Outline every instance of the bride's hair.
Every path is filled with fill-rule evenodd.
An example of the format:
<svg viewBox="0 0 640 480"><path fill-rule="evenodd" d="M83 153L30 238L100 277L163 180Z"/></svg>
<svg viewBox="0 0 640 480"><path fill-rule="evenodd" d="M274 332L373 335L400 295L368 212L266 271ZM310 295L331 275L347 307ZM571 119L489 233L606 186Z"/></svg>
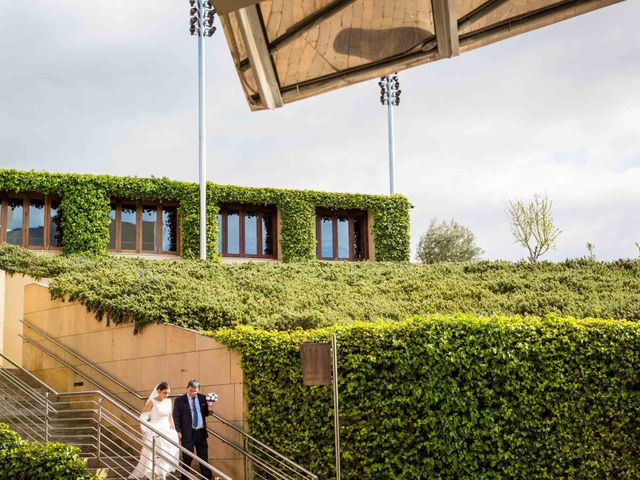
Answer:
<svg viewBox="0 0 640 480"><path fill-rule="evenodd" d="M161 382L157 385L156 390L159 392L161 392L169 388L170 387L168 383L169 382L164 381L162 382Z"/></svg>

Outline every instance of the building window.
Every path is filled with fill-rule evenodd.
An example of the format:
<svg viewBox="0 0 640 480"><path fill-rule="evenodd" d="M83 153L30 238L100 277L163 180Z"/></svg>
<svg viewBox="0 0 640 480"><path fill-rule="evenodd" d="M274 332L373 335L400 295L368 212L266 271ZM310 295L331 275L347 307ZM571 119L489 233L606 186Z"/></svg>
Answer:
<svg viewBox="0 0 640 480"><path fill-rule="evenodd" d="M62 249L62 219L59 199L34 195L23 195L4 193L0 198L0 222L1 226L0 241L30 249Z"/></svg>
<svg viewBox="0 0 640 480"><path fill-rule="evenodd" d="M124 202L112 202L109 217L110 221L109 226L110 235L108 249L115 252L136 253L179 254L178 237L178 218L176 205L144 202Z"/></svg>
<svg viewBox="0 0 640 480"><path fill-rule="evenodd" d="M343 260L353 261L364 260L368 258L367 232L367 213L363 211L342 211L318 210L317 215L316 235L317 241L317 258L324 260Z"/></svg>
<svg viewBox="0 0 640 480"><path fill-rule="evenodd" d="M223 256L236 257L269 258L276 258L276 208L272 206L234 205L221 205L218 217L218 253Z"/></svg>

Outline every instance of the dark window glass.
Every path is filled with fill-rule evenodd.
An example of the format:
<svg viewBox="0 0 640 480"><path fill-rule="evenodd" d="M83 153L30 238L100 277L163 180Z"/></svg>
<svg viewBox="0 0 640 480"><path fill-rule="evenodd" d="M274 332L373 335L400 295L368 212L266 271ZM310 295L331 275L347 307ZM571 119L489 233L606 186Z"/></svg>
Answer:
<svg viewBox="0 0 640 480"><path fill-rule="evenodd" d="M157 247L156 241L157 223L157 206L142 206L142 251L156 251Z"/></svg>
<svg viewBox="0 0 640 480"><path fill-rule="evenodd" d="M231 255L240 255L240 216L238 211L229 211L227 217L227 253Z"/></svg>
<svg viewBox="0 0 640 480"><path fill-rule="evenodd" d="M218 229L219 233L218 248L219 254L225 256L271 257L275 255L276 232L274 231L275 221L274 207L221 205L218 220Z"/></svg>
<svg viewBox="0 0 640 480"><path fill-rule="evenodd" d="M23 238L23 199L8 199L6 235L6 242L10 244L22 246Z"/></svg>
<svg viewBox="0 0 640 480"><path fill-rule="evenodd" d="M246 212L244 215L244 230L245 252L246 255L258 255L258 240L257 236L258 228L258 218L255 212Z"/></svg>
<svg viewBox="0 0 640 480"><path fill-rule="evenodd" d="M62 247L62 215L60 209L60 202L52 199L50 207L49 237L49 247Z"/></svg>
<svg viewBox="0 0 640 480"><path fill-rule="evenodd" d="M337 230L338 252L338 258L343 259L350 259L349 246L349 223L348 218L344 217L337 217Z"/></svg>
<svg viewBox="0 0 640 480"><path fill-rule="evenodd" d="M175 252L177 251L177 207L162 207L162 251Z"/></svg>
<svg viewBox="0 0 640 480"><path fill-rule="evenodd" d="M220 213L218 216L218 252L221 256L223 253L223 215Z"/></svg>
<svg viewBox="0 0 640 480"><path fill-rule="evenodd" d="M264 212L262 218L262 255L274 255L274 229L273 214L270 212Z"/></svg>
<svg viewBox="0 0 640 480"><path fill-rule="evenodd" d="M116 249L116 206L112 204L111 209L109 216L110 221L109 226L109 235L110 233L108 248L112 250Z"/></svg>
<svg viewBox="0 0 640 480"><path fill-rule="evenodd" d="M364 219L356 217L353 223L353 247L354 257L357 259L365 259L365 236Z"/></svg>
<svg viewBox="0 0 640 480"><path fill-rule="evenodd" d="M32 199L29 201L28 224L28 245L32 247L44 247L44 216L45 204L44 200L36 199Z"/></svg>
<svg viewBox="0 0 640 480"><path fill-rule="evenodd" d="M332 213L331 211L319 211L317 219L317 231L318 239L317 252L318 258L332 260L363 260L367 258L366 247L366 213L358 211L351 212L345 211Z"/></svg>
<svg viewBox="0 0 640 480"><path fill-rule="evenodd" d="M123 205L121 208L121 250L136 250L137 223L136 220L136 207L133 205Z"/></svg>
<svg viewBox="0 0 640 480"><path fill-rule="evenodd" d="M332 217L328 216L324 216L321 220L321 258L333 258L333 224Z"/></svg>

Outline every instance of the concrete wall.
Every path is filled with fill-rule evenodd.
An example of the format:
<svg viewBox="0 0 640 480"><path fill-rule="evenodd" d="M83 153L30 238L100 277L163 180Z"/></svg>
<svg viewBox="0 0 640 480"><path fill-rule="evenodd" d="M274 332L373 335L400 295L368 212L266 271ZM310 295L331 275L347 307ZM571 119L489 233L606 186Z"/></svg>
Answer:
<svg viewBox="0 0 640 480"><path fill-rule="evenodd" d="M194 331L169 325L150 325L138 334L134 334L132 325L108 325L106 320L99 321L80 304L52 301L46 286L32 284L24 287L24 318L72 350L103 369L146 398L153 387L161 381L169 381L173 394L185 392L188 379L197 378L202 384L201 393L216 392L220 397L214 408L216 413L240 427L246 428L243 374L239 364L239 355L212 339ZM96 388L84 379L32 345L25 341L22 356L23 366L59 391L85 391ZM124 400L142 406L143 402L126 393L122 388L100 376L75 357L46 341L34 331L25 327L25 335L35 339L81 371L86 373ZM210 436L209 441L210 463L236 479L244 478L244 460L232 449ZM239 442L238 434L231 435L228 428L209 417L207 426Z"/></svg>
<svg viewBox="0 0 640 480"><path fill-rule="evenodd" d="M35 279L20 274L12 275L0 270L0 352L9 357L19 365L22 359L22 340L19 336L22 332L22 324L20 321L23 317L24 295L24 289L27 284L35 283ZM9 366L8 362L6 362L0 359L0 365Z"/></svg>

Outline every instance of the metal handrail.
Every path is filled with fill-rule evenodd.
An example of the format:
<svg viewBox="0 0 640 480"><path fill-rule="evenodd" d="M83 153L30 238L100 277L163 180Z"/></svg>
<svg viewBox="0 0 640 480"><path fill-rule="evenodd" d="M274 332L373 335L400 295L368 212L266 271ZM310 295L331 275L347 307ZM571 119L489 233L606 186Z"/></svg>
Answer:
<svg viewBox="0 0 640 480"><path fill-rule="evenodd" d="M138 393L114 377L101 367L87 361L87 359L83 357L40 328L23 319L19 320L26 326L44 337L66 352L73 356L84 363L89 365L112 382L124 389L129 393L141 399L143 399Z"/></svg>
<svg viewBox="0 0 640 480"><path fill-rule="evenodd" d="M280 480L287 480L291 478L281 472L261 458L246 450L232 442L213 430L207 427L207 432L219 440L245 455L259 466L266 470ZM103 391L110 392L109 390L94 379L74 367L57 355L51 352L39 344L34 340L21 334L17 334L24 340L52 358ZM237 431L245 434L247 438L254 439L252 437L236 427L225 419L211 412L212 415ZM121 402L134 412L138 412L136 408L124 400ZM137 392L130 390L131 393L141 400L147 400L141 396ZM88 366L95 367L77 354L76 357L83 361ZM314 480L318 478L310 473L310 480ZM285 464L286 468L297 472L291 467ZM173 399L178 395L172 395ZM28 324L24 320L23 323ZM265 447L270 450L269 447Z"/></svg>
<svg viewBox="0 0 640 480"><path fill-rule="evenodd" d="M22 372L27 374L41 385L45 387L59 398L72 397L77 397L96 396L107 401L122 413L139 423L142 424L157 436L163 438L163 440L178 448L180 452L211 470L219 477L224 480L231 480L231 478L204 460L198 457L171 439L147 422L143 421L136 415L114 398L100 390L94 390L78 392L59 392L36 377L8 357L0 352L0 357L8 361Z"/></svg>
<svg viewBox="0 0 640 480"><path fill-rule="evenodd" d="M267 455L298 476L312 480L318 480L317 476L305 468L263 443L229 421L214 412L210 412L211 416L233 430L244 438L245 442L249 442L267 451ZM23 319L19 319L23 324L60 348L92 368L136 398L143 401L147 399L131 387L120 381L102 368L94 364L53 337L45 331ZM208 433L242 454L277 477L286 479L291 477L286 474L277 470L263 459L244 448L227 439L210 428L206 427ZM18 334L26 341L48 354L66 367L70 369L86 380L108 393L110 390L100 384L94 379L85 374L37 343L36 340ZM134 406L122 400L132 411L138 411ZM173 399L180 395L171 395Z"/></svg>
<svg viewBox="0 0 640 480"><path fill-rule="evenodd" d="M185 473L188 474L188 478L196 478L200 479L205 477L203 477L188 466L184 465L188 470L185 470L182 465L178 461L170 459L164 455L162 451L158 452L153 451L154 459L156 455L168 461L169 464L172 460L173 462L172 466L181 473ZM63 396L69 396L74 397L81 396L98 395L101 400L104 396L107 401L112 402L114 406L118 407L117 402L112 398L108 398L108 395L99 395L104 392L90 391L92 392L70 392L58 393L58 395ZM224 474L215 468L216 467L211 468L212 466L201 461L200 464L206 464L216 475L215 479L220 479L229 480L229 477ZM100 445L100 440L90 434L88 434L83 437L95 439L97 442L96 444L86 443L72 442L78 446L91 446ZM101 404L91 400L79 400L75 402L70 401L60 402L61 403L69 404L72 403L85 403L89 402L99 406ZM91 420L95 421L95 418L89 418L85 417L80 419L71 417L73 418L65 419L68 421L87 420ZM40 435L36 434L35 438L31 435L28 436L37 439L48 440L46 432L44 438ZM113 443L113 441L108 437L97 435L102 439L102 443L109 441ZM99 414L100 410L85 409L82 411L90 412ZM150 430L154 431L156 438L160 432L159 432L149 425ZM138 441L138 442L142 447L144 452L145 444ZM65 437L62 435L56 435L56 438L60 439ZM116 424L112 425L121 430L121 426ZM10 375L6 372L2 370L6 369L0 369L4 375ZM109 448L109 450L115 454L118 454L113 449ZM129 447L136 448L134 445L128 444ZM122 464L115 468L122 468ZM130 462L128 466L133 467L133 466ZM53 408L53 411L58 411L57 409ZM68 412L70 410L63 410L64 412ZM10 406L10 404L6 404L5 406ZM117 446L114 442L114 446L118 447ZM121 460L126 460L122 457ZM125 409L124 413L127 413ZM97 426L100 426L99 422ZM95 458L99 458L99 455Z"/></svg>

